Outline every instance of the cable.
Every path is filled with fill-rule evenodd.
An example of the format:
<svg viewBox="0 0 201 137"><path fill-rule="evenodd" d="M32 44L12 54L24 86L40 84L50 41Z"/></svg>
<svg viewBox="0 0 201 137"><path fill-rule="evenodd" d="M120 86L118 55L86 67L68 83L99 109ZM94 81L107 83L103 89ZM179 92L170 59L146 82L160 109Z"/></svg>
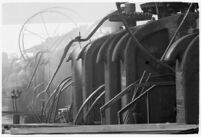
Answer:
<svg viewBox="0 0 201 137"><path fill-rule="evenodd" d="M60 96L62 92L63 91L65 91L63 90L70 87L68 86L71 86L73 82L71 82L65 87L64 88L65 85L62 87L57 96L56 106L54 116L53 114L54 118L53 119L55 123L55 120L58 109L58 104L60 97Z"/></svg>
<svg viewBox="0 0 201 137"><path fill-rule="evenodd" d="M57 87L50 96L49 99L48 99L44 109L43 113L46 114L46 110L52 98L53 98L53 102L54 102L56 94L58 91L61 85L64 84L64 86L67 82L69 82L70 79L71 81L71 77L67 77L69 78L64 79ZM50 105L51 107L53 103L51 103ZM65 82L66 83L64 83L64 82ZM51 108L50 107L50 109L51 109Z"/></svg>
<svg viewBox="0 0 201 137"><path fill-rule="evenodd" d="M46 121L46 123L49 119L50 118L51 118L52 113L56 99L57 99L57 92L59 92L62 88L59 87L56 91L51 104L49 109L48 114ZM65 86L69 81L70 83L72 79L68 79L66 82L65 80L65 84L64 82L62 87ZM61 86L61 85L60 84L60 86Z"/></svg>
<svg viewBox="0 0 201 137"><path fill-rule="evenodd" d="M27 87L27 91L28 90L34 77L36 73L42 58L42 52L38 52L36 55L36 59L38 55L40 55L37 63L33 71L31 78Z"/></svg>
<svg viewBox="0 0 201 137"><path fill-rule="evenodd" d="M60 83L52 93L48 99L45 107L44 111L45 113L48 105L49 105L50 101L56 94L56 93L62 84L68 80L68 79L73 78L71 76L66 78L61 82Z"/></svg>
<svg viewBox="0 0 201 137"><path fill-rule="evenodd" d="M69 81L64 84L63 85L59 91L58 89L58 93L54 96L54 99L51 105L51 108L49 109L48 116L46 120L46 122L49 122L51 119L54 107L54 105L56 105L55 108L54 114L53 115L55 120L55 115L56 111L55 113L58 103L57 105L58 101L58 96L60 92L66 88L68 88L72 83L72 81ZM68 84L65 88L64 86L68 83L70 82L70 84Z"/></svg>
<svg viewBox="0 0 201 137"><path fill-rule="evenodd" d="M91 99L93 97L98 93L104 90L105 89L105 85L104 84L100 86L89 95L84 101L80 107L77 113L73 122L75 125L76 125L80 117L82 111L87 104Z"/></svg>
<svg viewBox="0 0 201 137"><path fill-rule="evenodd" d="M179 30L182 26L186 18L189 13L193 3L191 3L186 13L178 27L175 32L172 38L171 39L171 40L168 45L165 51L160 60L163 60L164 58L164 57L172 44Z"/></svg>
<svg viewBox="0 0 201 137"><path fill-rule="evenodd" d="M150 86L147 90L142 93L132 101L119 111L118 112L118 118L119 116L118 122L119 121L120 124L121 122L121 120L120 120L119 119L122 119L121 118L121 114L127 110L131 107L140 99L145 95L146 95L147 91L148 92L155 87L157 86L155 85L151 85L153 86Z"/></svg>

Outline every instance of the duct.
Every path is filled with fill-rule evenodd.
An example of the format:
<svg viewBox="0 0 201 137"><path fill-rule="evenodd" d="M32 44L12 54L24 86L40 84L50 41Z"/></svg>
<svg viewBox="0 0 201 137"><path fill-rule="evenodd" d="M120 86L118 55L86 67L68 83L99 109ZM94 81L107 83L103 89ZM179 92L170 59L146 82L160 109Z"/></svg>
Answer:
<svg viewBox="0 0 201 137"><path fill-rule="evenodd" d="M104 38L99 38L99 39L91 43L91 42L86 44L83 48L78 51L76 55L73 56L73 52L71 52L71 53L67 59L67 61L72 60L73 62L77 62L81 60L78 59L81 59L82 60L82 64L81 62L80 65L82 69L82 74L80 74L80 77L75 77L74 81L79 81L80 84L74 87L80 88L79 89L81 90L75 89L75 90L79 96L81 95L83 99L79 100L74 100L75 102L77 101L81 102L82 101L84 102L86 99L91 93L95 89L102 84L103 84L103 67L100 67L103 65L96 64L94 59L96 59L97 51L100 46L100 45L105 38L103 37ZM76 72L76 63L72 64L72 71ZM84 107L83 110L84 113L86 113L87 109L87 107ZM78 107L75 103L75 106L77 106L77 111L80 107L82 105L78 105ZM93 121L95 120L92 118L90 118L91 123ZM79 112L75 111L74 116ZM84 122L90 122L88 121L84 120L86 121ZM76 82L75 83L76 85Z"/></svg>
<svg viewBox="0 0 201 137"><path fill-rule="evenodd" d="M72 92L73 96L72 94L73 100L72 98L73 103L72 101L73 114L73 118L75 118L75 116L77 113L81 105L83 100L82 91L82 61L84 60L78 60L76 59L77 57L84 48L85 47L87 46L81 47L77 45L76 45L72 51L67 58L67 61L71 61L71 65L72 81L74 82L72 88Z"/></svg>
<svg viewBox="0 0 201 137"><path fill-rule="evenodd" d="M98 52L100 48L102 43L106 40L108 36L104 36L94 41L84 50L83 57L83 91L85 99L97 88L101 85L104 84L104 68L103 63L97 64L96 61L96 57ZM99 106L98 104L93 112L92 111L93 115L90 115L91 117L87 119L85 119L86 123L92 123L95 121L100 121L100 117L98 117L100 105L101 105L99 102ZM85 108L88 109L88 106ZM87 113L85 110L85 114Z"/></svg>
<svg viewBox="0 0 201 137"><path fill-rule="evenodd" d="M135 73L131 73L135 71L133 64L133 62L135 62L134 58L135 54L135 51L132 50L133 49L136 47L131 43L133 43L132 39L129 34L125 34L120 40L117 44L115 48L113 53L112 60L115 61L118 59L118 55L122 61L123 59L123 66L126 80L125 78L125 82L126 81L125 85L126 87L128 86L136 80ZM126 95L124 101L123 99L124 103L124 104L128 104L131 101L132 93L130 93ZM129 45L131 45L131 50L129 48L129 53L125 53L125 48ZM129 122L131 122L130 119Z"/></svg>
<svg viewBox="0 0 201 137"><path fill-rule="evenodd" d="M83 50L82 51L77 59L81 58L82 56L83 61L82 65L83 69L82 78L83 76L83 92L84 100L89 96L92 91L102 84L103 84L103 69L102 65L96 64L95 60L97 55L97 53L101 45L101 43L103 43L106 38L106 36L104 37L102 37L95 41L90 44ZM99 76L100 80L97 79Z"/></svg>
<svg viewBox="0 0 201 137"><path fill-rule="evenodd" d="M106 37L106 36L104 37L99 39L93 42L88 43L88 44L81 49L77 54L77 55L73 57L74 61L79 61L79 59L82 59L82 64L81 62L82 70L82 77L79 77L80 80L81 78L81 83L79 86L82 90L83 91L78 94L82 93L83 101L84 102L91 93L97 88L104 83L103 80L104 80L103 69L103 65L101 64L96 64L95 61L98 50L99 49L101 44L104 40ZM87 120L85 119L84 119L86 123L92 122L96 119L91 118ZM86 113L88 106L87 104L86 107L83 108L83 112ZM72 65L72 67L73 67L75 68L76 67ZM78 113L77 111L74 116ZM81 106L77 107L80 108L80 107ZM81 100L76 100L79 101ZM93 117L96 118L98 117ZM77 90L76 92L78 92ZM68 59L69 61L69 58Z"/></svg>
<svg viewBox="0 0 201 137"><path fill-rule="evenodd" d="M120 63L119 61L115 62L112 62L112 55L114 48L119 40L126 32L124 31L120 31L109 36L107 40L104 42L99 51L97 57L97 63L105 62L104 63L105 81L105 102L109 101L112 98L121 91L121 82L120 67ZM116 124L117 122L116 112L120 109L120 103L121 102L117 103L113 106L110 109L106 110L106 118L104 122L106 124Z"/></svg>

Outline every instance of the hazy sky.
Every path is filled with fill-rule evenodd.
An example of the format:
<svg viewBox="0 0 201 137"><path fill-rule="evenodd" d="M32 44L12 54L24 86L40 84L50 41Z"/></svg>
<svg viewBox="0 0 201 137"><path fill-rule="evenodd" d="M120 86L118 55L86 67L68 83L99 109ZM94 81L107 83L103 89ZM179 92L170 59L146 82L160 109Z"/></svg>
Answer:
<svg viewBox="0 0 201 137"><path fill-rule="evenodd" d="M67 24L69 28L64 28L67 26L63 25L63 30L61 24L60 27L60 31L70 30L69 29L73 27L72 20L77 23L83 22L88 23L92 23L99 19L103 18L106 15L112 11L116 10L116 7L114 2L106 3L88 3L84 2L86 3L6 3L2 4L2 37L3 51L10 53L13 53L18 52L19 54L18 45L18 41L19 33L23 23L30 17L38 12L48 8L55 7L61 7L66 9L61 11L63 12L67 15L67 19L58 14L54 13L44 13L42 19L41 16L35 16L37 17L30 19L32 20L28 23L30 24L28 28L37 33L41 33L41 37L45 33L44 26L40 26L45 24L41 24L41 19L45 20L46 25L48 31L53 31L58 24L59 23L72 23L69 25ZM37 39L35 36L35 40L29 33L30 38L26 37L26 42L33 43L37 43ZM139 5L137 5L137 9L139 12ZM38 41L40 41L39 38Z"/></svg>
<svg viewBox="0 0 201 137"><path fill-rule="evenodd" d="M72 12L70 13L70 10L74 10L73 11L83 17L85 20L90 22L102 17L110 12L116 8L115 5L115 3L7 3L6 5L6 3L2 5L3 15L3 24L21 24L28 18L32 15L44 9L52 7L63 7L69 9L70 9L69 12L70 14L74 14Z"/></svg>

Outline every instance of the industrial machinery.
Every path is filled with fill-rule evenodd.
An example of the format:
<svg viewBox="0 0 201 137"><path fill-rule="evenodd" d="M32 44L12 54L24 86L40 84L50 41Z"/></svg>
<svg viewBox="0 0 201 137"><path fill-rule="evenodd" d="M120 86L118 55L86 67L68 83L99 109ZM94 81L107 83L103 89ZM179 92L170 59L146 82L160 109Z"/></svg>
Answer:
<svg viewBox="0 0 201 137"><path fill-rule="evenodd" d="M92 31L88 36L77 36L66 45L62 56L58 66L44 90L38 93L35 99L36 104L33 107L42 114L36 118L43 123L67 123L70 125L105 125L128 124L145 124L164 123L193 124L198 125L199 121L199 12L197 3L184 3L180 2L176 3L172 2L160 3L151 2L140 5L143 12L136 12L135 3L129 3L124 2L120 3L116 3L117 10L104 17ZM50 91L50 86L57 75L62 63L71 62L71 76L66 78L58 85L54 91ZM114 23L113 32L90 41L89 40L99 28L107 20ZM68 105L64 108L60 108L58 102L65 88L71 87L72 95L72 104ZM41 108L41 104L36 103L43 99L43 109L36 109ZM145 24L137 25L138 21L147 21Z"/></svg>

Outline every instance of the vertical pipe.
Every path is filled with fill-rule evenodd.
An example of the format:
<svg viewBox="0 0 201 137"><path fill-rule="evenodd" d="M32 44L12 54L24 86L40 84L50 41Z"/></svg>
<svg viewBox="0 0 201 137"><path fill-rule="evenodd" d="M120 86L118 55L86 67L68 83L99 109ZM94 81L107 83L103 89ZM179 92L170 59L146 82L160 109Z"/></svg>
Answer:
<svg viewBox="0 0 201 137"><path fill-rule="evenodd" d="M184 92L185 90L183 84L184 82L182 78L183 78L183 73L180 69L179 64L180 64L178 60L176 60L176 103L177 111L177 115L176 119L177 123L183 124L186 123L185 118L185 114L186 114L185 110L185 106L184 101L185 103L184 96Z"/></svg>
<svg viewBox="0 0 201 137"><path fill-rule="evenodd" d="M150 115L149 111L150 113L149 100L149 92L147 92L146 96L146 100L147 114L147 123L150 123Z"/></svg>
<svg viewBox="0 0 201 137"><path fill-rule="evenodd" d="M105 65L105 91L106 89L105 98L105 102L107 102L112 98L119 92L121 88L120 73L120 63L118 62L106 62ZM105 124L116 124L117 122L117 113L120 108L120 101L119 101L111 107L109 108L105 111L106 119Z"/></svg>
<svg viewBox="0 0 201 137"><path fill-rule="evenodd" d="M72 98L73 110L73 118L75 118L75 116L77 113L83 101L82 90L82 65L83 61L81 60L76 60L76 57L80 50L81 50L78 46L71 54L72 54L71 60L71 64L72 78L73 82L72 87L72 96L73 100Z"/></svg>
<svg viewBox="0 0 201 137"><path fill-rule="evenodd" d="M137 59L136 56L136 46L134 45L133 44L132 38L130 38L127 43L125 51L125 63L126 77L126 81L127 85L128 85L135 82L137 79L137 70L136 72L137 67L136 63ZM129 109L128 114L129 112L128 117L129 115L128 123L133 123L134 121L134 119L132 119L132 113ZM132 102L132 92L127 95L127 98L128 104L131 100ZM134 92L133 94L135 94Z"/></svg>

